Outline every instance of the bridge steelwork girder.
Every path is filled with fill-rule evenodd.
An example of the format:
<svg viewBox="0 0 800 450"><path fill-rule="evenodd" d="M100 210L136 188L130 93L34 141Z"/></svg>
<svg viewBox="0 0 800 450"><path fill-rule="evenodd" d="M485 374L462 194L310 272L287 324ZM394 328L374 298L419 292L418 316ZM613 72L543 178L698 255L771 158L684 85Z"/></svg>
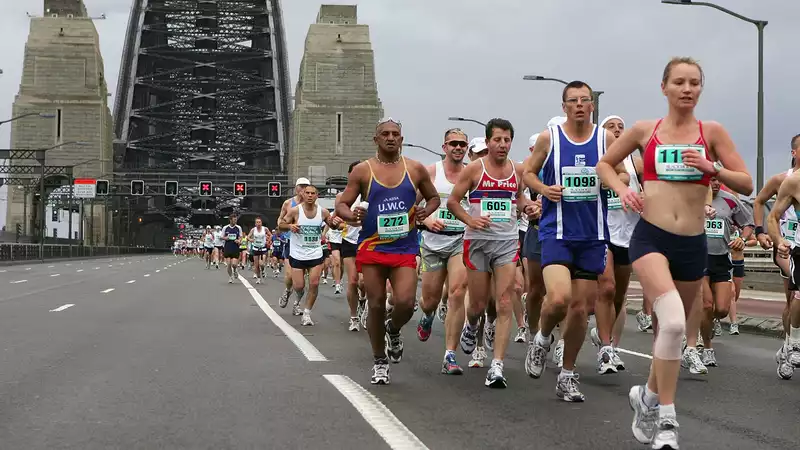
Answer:
<svg viewBox="0 0 800 450"><path fill-rule="evenodd" d="M281 173L288 143L290 87L279 0L134 0L123 55L115 107L115 172L146 170L179 173L198 171L234 172L243 167L269 173Z"/></svg>

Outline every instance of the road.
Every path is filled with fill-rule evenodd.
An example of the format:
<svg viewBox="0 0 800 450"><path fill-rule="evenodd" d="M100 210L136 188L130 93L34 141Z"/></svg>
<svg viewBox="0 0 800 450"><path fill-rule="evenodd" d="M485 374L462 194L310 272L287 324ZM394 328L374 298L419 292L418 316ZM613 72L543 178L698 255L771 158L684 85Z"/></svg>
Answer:
<svg viewBox="0 0 800 450"><path fill-rule="evenodd" d="M652 335L636 332L631 319L623 343L628 370L615 376L594 374L594 354L588 346L578 359L585 404L562 403L555 396L556 369L550 368L539 381L526 377L522 368L525 345L512 343L506 365L509 389L493 391L483 387L484 369L470 369L460 378L438 374L443 351L442 326L437 320L430 341L418 342L412 325L404 329L406 349L402 363L392 366L392 385L376 387L369 384L371 358L365 332L346 332L347 317L344 296L333 296L331 285L324 286L314 314L315 328L301 328L289 309L276 308L282 284L274 279L248 290L250 276L230 286L221 270L206 271L201 262L169 255L13 267L0 274L0 341L0 441L3 449L124 449L135 448L224 449L254 448L277 449L449 449L457 446L464 449L642 449L631 437L627 393L631 385L642 382L648 370ZM684 448L791 449L800 439L796 402L800 394L800 380L778 381L773 358L780 341L750 334L734 337L725 336L715 342L720 366L705 377L682 374L677 405ZM467 357L459 353L459 361L465 365Z"/></svg>

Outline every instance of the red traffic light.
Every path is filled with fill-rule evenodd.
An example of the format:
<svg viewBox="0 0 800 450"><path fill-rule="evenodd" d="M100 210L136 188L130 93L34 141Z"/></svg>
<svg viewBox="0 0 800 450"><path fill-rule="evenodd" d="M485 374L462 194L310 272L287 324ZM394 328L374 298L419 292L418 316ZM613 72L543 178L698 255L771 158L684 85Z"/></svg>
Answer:
<svg viewBox="0 0 800 450"><path fill-rule="evenodd" d="M211 196L212 194L213 186L212 182L200 182L200 195L203 196Z"/></svg>
<svg viewBox="0 0 800 450"><path fill-rule="evenodd" d="M234 185L234 195L238 197L242 197L246 195L247 187L246 182L235 182Z"/></svg>
<svg viewBox="0 0 800 450"><path fill-rule="evenodd" d="M268 191L269 189L268 195L271 197L280 197L281 193L281 186L280 182L270 182L268 185Z"/></svg>

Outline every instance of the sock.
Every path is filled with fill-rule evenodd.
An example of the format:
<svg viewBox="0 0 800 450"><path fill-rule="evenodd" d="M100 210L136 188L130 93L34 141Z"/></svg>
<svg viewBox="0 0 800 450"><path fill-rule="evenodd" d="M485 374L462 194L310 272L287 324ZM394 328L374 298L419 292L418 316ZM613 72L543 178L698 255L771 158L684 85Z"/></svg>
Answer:
<svg viewBox="0 0 800 450"><path fill-rule="evenodd" d="M450 357L455 358L455 351L451 350L446 350L445 355L445 359L447 359Z"/></svg>
<svg viewBox="0 0 800 450"><path fill-rule="evenodd" d="M535 342L540 345L545 346L551 345L550 344L551 340L550 336L544 336L541 331L540 329L536 334L535 337Z"/></svg>
<svg viewBox="0 0 800 450"><path fill-rule="evenodd" d="M792 326L790 328L790 333L789 335L790 339L794 340L795 341L800 340L800 327L796 327Z"/></svg>
<svg viewBox="0 0 800 450"><path fill-rule="evenodd" d="M573 370L569 370L562 368L559 378L570 377L574 377L574 373Z"/></svg>
<svg viewBox="0 0 800 450"><path fill-rule="evenodd" d="M649 408L653 408L658 406L658 395L650 390L649 386L645 385L645 390L643 394L643 403Z"/></svg>
<svg viewBox="0 0 800 450"><path fill-rule="evenodd" d="M691 349L696 351L697 350L696 346L688 346L687 344L686 350L690 350Z"/></svg>
<svg viewBox="0 0 800 450"><path fill-rule="evenodd" d="M492 366L496 366L496 365L501 367L502 369L503 365L503 360L497 359L493 359L491 364Z"/></svg>
<svg viewBox="0 0 800 450"><path fill-rule="evenodd" d="M666 405L660 405L659 408L659 418L672 417L672 418L676 417L676 413L674 404Z"/></svg>

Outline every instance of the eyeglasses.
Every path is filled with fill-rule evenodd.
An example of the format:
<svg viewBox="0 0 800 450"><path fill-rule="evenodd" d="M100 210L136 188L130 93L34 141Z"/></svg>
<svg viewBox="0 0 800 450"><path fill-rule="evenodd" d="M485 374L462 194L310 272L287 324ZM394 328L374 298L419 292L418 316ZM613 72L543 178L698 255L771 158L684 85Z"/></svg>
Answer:
<svg viewBox="0 0 800 450"><path fill-rule="evenodd" d="M454 140L446 142L447 145L454 147L460 147L464 148L468 146L468 143L465 141L457 140Z"/></svg>
<svg viewBox="0 0 800 450"><path fill-rule="evenodd" d="M584 97L580 98L567 98L566 103L573 105L581 103L581 104L586 103L592 103L593 99L589 97Z"/></svg>

